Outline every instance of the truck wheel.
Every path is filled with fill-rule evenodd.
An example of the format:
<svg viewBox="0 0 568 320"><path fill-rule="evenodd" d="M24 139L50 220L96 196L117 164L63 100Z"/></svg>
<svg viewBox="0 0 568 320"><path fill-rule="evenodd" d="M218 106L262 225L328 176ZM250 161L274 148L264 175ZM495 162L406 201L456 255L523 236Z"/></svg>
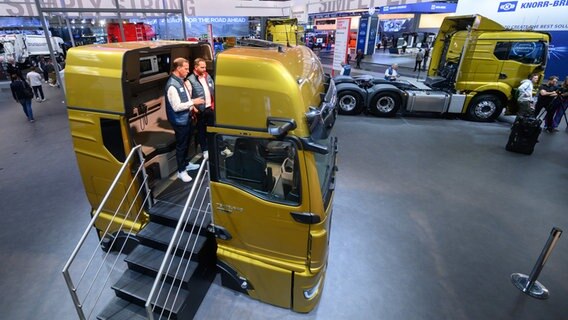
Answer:
<svg viewBox="0 0 568 320"><path fill-rule="evenodd" d="M390 92L378 93L373 99L372 99L369 110L372 113L376 116L381 117L394 117L400 108L401 104L401 99L397 94Z"/></svg>
<svg viewBox="0 0 568 320"><path fill-rule="evenodd" d="M500 99L494 95L490 94L477 94L472 100L468 108L467 113L468 119L473 121L482 122L486 122L495 120L499 116L502 111L503 106Z"/></svg>
<svg viewBox="0 0 568 320"><path fill-rule="evenodd" d="M338 100L337 105L339 114L346 115L355 115L361 113L363 107L362 98L360 94L354 91L349 90L345 90L338 93Z"/></svg>

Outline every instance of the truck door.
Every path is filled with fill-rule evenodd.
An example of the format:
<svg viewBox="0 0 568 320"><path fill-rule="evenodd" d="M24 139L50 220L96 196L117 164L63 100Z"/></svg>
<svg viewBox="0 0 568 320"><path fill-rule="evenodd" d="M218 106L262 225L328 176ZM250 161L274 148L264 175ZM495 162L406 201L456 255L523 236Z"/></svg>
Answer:
<svg viewBox="0 0 568 320"><path fill-rule="evenodd" d="M480 37L477 38L473 37L468 42L468 47L465 54L461 68L460 74L458 80L460 82L466 82L472 84L476 87L481 83L493 83L499 81L499 74L503 66L503 61L495 58L493 53L495 46L495 39L484 39ZM459 32L465 35L465 31Z"/></svg>
<svg viewBox="0 0 568 320"><path fill-rule="evenodd" d="M217 153L211 164L212 171L211 176L212 209L215 225L221 228L220 245L243 251L264 258L273 259L295 264L305 265L307 260L309 225L296 221L299 215L309 212L308 182L302 183L300 177L305 175L305 166L303 156L294 142L243 136L217 134L215 141Z"/></svg>

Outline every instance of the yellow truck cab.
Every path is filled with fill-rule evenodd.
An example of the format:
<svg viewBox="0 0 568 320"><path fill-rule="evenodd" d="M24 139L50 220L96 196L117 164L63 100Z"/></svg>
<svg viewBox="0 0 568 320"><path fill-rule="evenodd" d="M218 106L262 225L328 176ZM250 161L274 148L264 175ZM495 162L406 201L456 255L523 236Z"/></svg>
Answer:
<svg viewBox="0 0 568 320"><path fill-rule="evenodd" d="M285 46L294 46L303 44L303 40L304 30L302 26L299 26L296 18L278 19L272 18L274 19L267 19L264 27L265 29L265 39Z"/></svg>
<svg viewBox="0 0 568 320"><path fill-rule="evenodd" d="M404 80L392 81L388 79L374 78L368 75L353 77L339 76L334 79L338 92L338 111L343 114L358 114L366 108L369 113L382 117L393 117L400 111L404 113L426 112L443 114L448 113L463 115L474 121L491 121L497 118L512 96L512 89L519 86L521 80L525 79L532 73L539 73L542 77L546 65L550 35L539 32L506 30L503 26L481 15L470 15L466 16L451 16L444 19L433 45L427 79L423 82Z"/></svg>
<svg viewBox="0 0 568 320"><path fill-rule="evenodd" d="M325 73L317 57L306 47L282 48L234 48L219 54L214 61L209 43L158 41L154 42L129 42L77 47L69 50L65 78L70 128L78 164L94 219L94 225L100 238L131 237L139 242L133 253L147 242L145 233L158 234L151 198L158 199L175 184L188 193L191 187L176 180L175 137L165 113L164 91L173 60L180 56L191 61L198 57L206 59L208 71L215 79L215 124L207 129L209 156L201 165L209 171L208 194L210 223L202 228L212 239L212 260L221 274L222 284L264 302L301 312L308 312L316 306L322 292L326 268L335 183L337 140L332 134L336 113L336 92L333 80ZM102 200L129 153L139 148L143 154L142 167L148 175L136 176L137 164L128 165L129 171L117 178L116 189L127 195L123 198L110 194L107 202ZM183 207L186 200L176 196L177 190L167 200L157 203L170 208ZM114 285L118 297L133 296L129 301L140 305L143 294L118 292L126 285ZM170 311L179 318L192 317L185 307ZM133 188L147 183L149 189ZM149 201L141 199L137 192L146 195ZM200 300L186 303L199 305ZM209 256L200 253L200 260ZM103 202L101 212L96 212Z"/></svg>
<svg viewBox="0 0 568 320"><path fill-rule="evenodd" d="M453 93L465 95L465 100L463 104L455 106L454 110L467 115L470 119L480 121L493 120L499 115L511 96L512 89L518 86L521 80L525 79L532 73L540 73L542 78L546 65L550 35L539 32L508 30L496 22L480 15L446 17L433 44L431 61L428 71L428 77L425 84L431 88L444 90Z"/></svg>

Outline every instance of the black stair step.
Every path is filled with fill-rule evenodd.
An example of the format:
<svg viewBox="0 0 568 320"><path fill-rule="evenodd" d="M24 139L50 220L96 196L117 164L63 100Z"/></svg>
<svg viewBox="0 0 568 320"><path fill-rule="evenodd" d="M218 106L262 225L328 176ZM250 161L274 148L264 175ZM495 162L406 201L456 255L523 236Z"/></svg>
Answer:
<svg viewBox="0 0 568 320"><path fill-rule="evenodd" d="M126 270L118 281L111 287L115 292L116 296L125 300L141 306L145 304L154 282L154 277L149 276L132 270ZM163 309L166 316L171 312L171 319L185 318L183 317L185 306L187 305L186 301L189 295L189 291L174 285L168 283L164 283L158 299L152 299L157 302L155 312L160 313ZM177 299L172 298L177 294Z"/></svg>
<svg viewBox="0 0 568 320"><path fill-rule="evenodd" d="M148 320L146 309L143 307L120 298L114 297L106 306L97 316L97 320ZM159 313L154 313L154 320L160 319ZM164 317L162 314L162 318L168 318Z"/></svg>
<svg viewBox="0 0 568 320"><path fill-rule="evenodd" d="M157 200L154 206L149 211L150 217L150 221L165 225L176 228L184 206L170 202ZM211 215L204 210L206 210L206 206L200 210L193 208L188 212L186 220L190 221L185 225L185 230L191 230L193 225L193 221L196 221L196 227L202 226L198 234L205 235L207 226L211 223Z"/></svg>
<svg viewBox="0 0 568 320"><path fill-rule="evenodd" d="M185 203L185 201L189 195L195 181L198 170L189 171L189 175L194 179L189 183L185 183L179 179L175 179L169 186L158 194L155 198L157 200L161 200L173 203ZM208 188L204 187L208 184L204 183L200 189L200 193L203 193Z"/></svg>
<svg viewBox="0 0 568 320"><path fill-rule="evenodd" d="M138 245L128 256L125 260L127 263L130 269L156 277L166 252L143 245ZM178 256L174 256L172 262L168 261L166 268L170 265L170 270L167 270L167 279L169 283L173 282L177 284L181 283L182 288L188 289L190 285L188 285L198 266L198 263Z"/></svg>
<svg viewBox="0 0 568 320"><path fill-rule="evenodd" d="M140 241L140 243L159 250L166 251L176 229L174 228L153 222L149 222L137 235L137 237ZM208 238L207 237L195 234L191 234L187 231L182 231L182 238L180 242L180 248L176 251L176 255L188 257L197 236L197 241L195 245L194 253L192 256L192 261L199 261L202 255L202 249L206 246ZM190 236L192 241L188 244L187 251L184 251L185 246Z"/></svg>

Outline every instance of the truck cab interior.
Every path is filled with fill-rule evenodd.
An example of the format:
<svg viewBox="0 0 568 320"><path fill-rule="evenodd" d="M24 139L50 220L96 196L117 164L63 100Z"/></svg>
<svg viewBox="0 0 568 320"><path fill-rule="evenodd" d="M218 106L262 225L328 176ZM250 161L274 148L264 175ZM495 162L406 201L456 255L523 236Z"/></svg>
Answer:
<svg viewBox="0 0 568 320"><path fill-rule="evenodd" d="M170 75L172 60L182 56L190 61L190 70L193 70L193 59L202 58L206 60L208 73L212 75L213 61L210 46L199 43L191 46L168 48L161 48L156 51L149 50L131 51L125 55L123 81L126 116L129 123L131 141L133 145L141 144L143 153L147 164L146 169L150 177L150 184L155 183L161 179L169 177L176 170L175 151L175 136L174 131L167 119L164 96L166 83Z"/></svg>

